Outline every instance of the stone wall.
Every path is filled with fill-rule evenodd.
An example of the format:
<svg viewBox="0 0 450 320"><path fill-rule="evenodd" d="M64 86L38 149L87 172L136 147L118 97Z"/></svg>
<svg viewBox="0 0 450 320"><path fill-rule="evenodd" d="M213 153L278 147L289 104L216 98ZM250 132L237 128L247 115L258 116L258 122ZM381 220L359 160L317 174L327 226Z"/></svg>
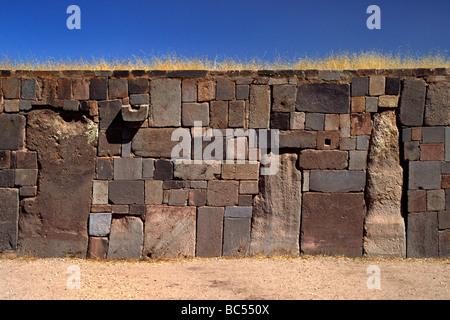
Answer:
<svg viewBox="0 0 450 320"><path fill-rule="evenodd" d="M58 257L65 256L104 258L160 258L318 254L378 257L450 257L450 142L449 69L404 69L398 70L367 70L201 71L0 71L0 252L11 252L20 256Z"/></svg>

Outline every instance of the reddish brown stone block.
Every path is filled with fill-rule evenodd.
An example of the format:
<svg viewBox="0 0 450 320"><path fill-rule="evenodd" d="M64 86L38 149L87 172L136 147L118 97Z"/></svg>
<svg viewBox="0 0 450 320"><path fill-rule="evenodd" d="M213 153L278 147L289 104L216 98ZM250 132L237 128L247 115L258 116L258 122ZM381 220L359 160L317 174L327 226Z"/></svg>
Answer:
<svg viewBox="0 0 450 320"><path fill-rule="evenodd" d="M414 127L412 128L411 129L411 140L416 141L421 141L422 139L422 127Z"/></svg>
<svg viewBox="0 0 450 320"><path fill-rule="evenodd" d="M89 258L98 259L106 259L107 255L108 247L108 238L106 237L90 237L89 244L88 256Z"/></svg>
<svg viewBox="0 0 450 320"><path fill-rule="evenodd" d="M70 79L64 78L60 78L62 79L58 79L57 90L57 95L58 99L63 100L71 99L72 97L72 90L71 83Z"/></svg>
<svg viewBox="0 0 450 320"><path fill-rule="evenodd" d="M426 198L426 191L424 190L408 190L408 195L407 193L408 199L408 211L409 213L416 212L421 212L426 211L426 207L427 203Z"/></svg>
<svg viewBox="0 0 450 320"><path fill-rule="evenodd" d="M372 127L372 123L370 113L364 113L360 114L351 114L351 134L352 136L361 135L370 135L371 133Z"/></svg>
<svg viewBox="0 0 450 320"><path fill-rule="evenodd" d="M332 169L336 170L341 169L345 169L348 165L348 152L344 151L334 150L311 150L303 150L300 152L300 156L299 160L300 168L305 169Z"/></svg>
<svg viewBox="0 0 450 320"><path fill-rule="evenodd" d="M450 175L442 175L441 180L441 188L444 189L450 189Z"/></svg>
<svg viewBox="0 0 450 320"><path fill-rule="evenodd" d="M337 149L339 146L340 136L340 132L338 131L319 131L317 134L317 148L319 149L326 150Z"/></svg>
<svg viewBox="0 0 450 320"><path fill-rule="evenodd" d="M207 202L209 206L233 206L238 204L238 197L239 181L208 181L207 198Z"/></svg>
<svg viewBox="0 0 450 320"><path fill-rule="evenodd" d="M445 159L444 144L423 144L423 142L420 146L420 160L423 161L442 161Z"/></svg>

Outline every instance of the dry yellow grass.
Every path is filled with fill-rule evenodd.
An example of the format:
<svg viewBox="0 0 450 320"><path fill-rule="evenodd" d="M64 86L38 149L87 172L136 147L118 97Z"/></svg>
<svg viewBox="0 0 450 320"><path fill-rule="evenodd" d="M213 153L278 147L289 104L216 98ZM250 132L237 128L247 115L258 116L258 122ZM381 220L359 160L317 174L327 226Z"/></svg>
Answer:
<svg viewBox="0 0 450 320"><path fill-rule="evenodd" d="M0 58L0 69L7 70L48 70L52 71L69 70L221 70L225 71L232 70L277 70L296 69L300 70L315 69L398 69L421 68L450 68L450 58L440 53L416 57L408 54L386 54L373 51L368 52L331 54L323 58L317 58L307 57L295 59L284 58L280 57L271 62L256 58L246 60L229 58L219 59L212 59L208 57L187 58L174 54L162 56L146 56L140 57L136 56L126 59L114 58L110 59L93 57L88 59L82 57L74 60L58 60L51 58L16 58L6 57Z"/></svg>

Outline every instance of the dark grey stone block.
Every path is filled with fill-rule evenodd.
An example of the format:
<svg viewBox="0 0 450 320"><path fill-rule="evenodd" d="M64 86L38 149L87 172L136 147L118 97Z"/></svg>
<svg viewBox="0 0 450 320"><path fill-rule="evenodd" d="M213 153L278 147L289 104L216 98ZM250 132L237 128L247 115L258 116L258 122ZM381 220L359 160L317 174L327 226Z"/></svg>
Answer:
<svg viewBox="0 0 450 320"><path fill-rule="evenodd" d="M422 130L422 143L444 143L445 141L445 128L443 127L423 127Z"/></svg>
<svg viewBox="0 0 450 320"><path fill-rule="evenodd" d="M63 110L68 111L79 111L79 108L80 104L78 100L65 100L63 106Z"/></svg>
<svg viewBox="0 0 450 320"><path fill-rule="evenodd" d="M114 180L138 180L142 178L142 158L114 158Z"/></svg>
<svg viewBox="0 0 450 320"><path fill-rule="evenodd" d="M359 96L367 96L369 92L369 78L367 77L355 77L352 79L351 88L351 95L352 97Z"/></svg>
<svg viewBox="0 0 450 320"><path fill-rule="evenodd" d="M26 120L24 116L15 114L0 114L0 150L17 150L22 148L24 144L24 137Z"/></svg>
<svg viewBox="0 0 450 320"><path fill-rule="evenodd" d="M207 75L208 71L206 70L171 70L167 72L167 76L170 78L203 78Z"/></svg>
<svg viewBox="0 0 450 320"><path fill-rule="evenodd" d="M198 210L196 226L196 256L205 258L214 257L220 257L222 252L223 226L224 209L220 207L199 207Z"/></svg>
<svg viewBox="0 0 450 320"><path fill-rule="evenodd" d="M144 181L113 181L109 182L108 189L109 197L109 201L114 204L144 204Z"/></svg>
<svg viewBox="0 0 450 320"><path fill-rule="evenodd" d="M38 171L37 169L16 169L15 172L15 176L14 181L15 179L15 185L20 186L32 186L36 185L37 181L37 177Z"/></svg>
<svg viewBox="0 0 450 320"><path fill-rule="evenodd" d="M386 78L385 87L385 94L388 95L398 95L400 91L400 78L394 78L388 77Z"/></svg>
<svg viewBox="0 0 450 320"><path fill-rule="evenodd" d="M14 250L17 248L18 234L18 227L19 205L19 193L17 189L0 189L0 253L4 250Z"/></svg>
<svg viewBox="0 0 450 320"><path fill-rule="evenodd" d="M12 169L3 169L5 170L0 170L0 187L5 187L7 188L14 187L14 170Z"/></svg>
<svg viewBox="0 0 450 320"><path fill-rule="evenodd" d="M426 92L426 84L424 80L420 79L407 79L403 81L403 88L400 100L400 120L401 124L408 126L422 126L424 117L425 100Z"/></svg>
<svg viewBox="0 0 450 320"><path fill-rule="evenodd" d="M441 178L441 163L437 161L410 161L409 164L409 189L424 189L428 190L435 189L440 189L441 185L440 176Z"/></svg>
<svg viewBox="0 0 450 320"><path fill-rule="evenodd" d="M32 109L32 105L31 100L21 100L19 104L19 110L22 111L28 111Z"/></svg>
<svg viewBox="0 0 450 320"><path fill-rule="evenodd" d="M251 218L234 218L228 217L224 218L223 241L223 248L222 252L223 256L243 257L243 256L247 255L249 249L251 222Z"/></svg>
<svg viewBox="0 0 450 320"><path fill-rule="evenodd" d="M89 91L90 89L90 99L93 100L106 100L107 98L107 79L105 78L94 78L90 80Z"/></svg>
<svg viewBox="0 0 450 320"><path fill-rule="evenodd" d="M142 167L143 171L142 176L144 179L153 178L154 174L154 159L145 159L145 157L142 161Z"/></svg>
<svg viewBox="0 0 450 320"><path fill-rule="evenodd" d="M148 105L149 103L149 94L131 94L130 97L130 104L133 105Z"/></svg>
<svg viewBox="0 0 450 320"><path fill-rule="evenodd" d="M96 173L96 179L103 180L112 180L114 176L113 165L113 159L97 158Z"/></svg>
<svg viewBox="0 0 450 320"><path fill-rule="evenodd" d="M160 159L155 162L154 180L171 180L173 177L173 164L171 160L161 159Z"/></svg>
<svg viewBox="0 0 450 320"><path fill-rule="evenodd" d="M105 236L109 235L110 231L111 224L112 218L112 214L110 213L96 213L92 214L92 212L89 217L89 235L92 236Z"/></svg>
<svg viewBox="0 0 450 320"><path fill-rule="evenodd" d="M7 99L19 99L20 80L15 78L7 78L3 79L3 90L4 98Z"/></svg>
<svg viewBox="0 0 450 320"><path fill-rule="evenodd" d="M324 123L325 115L322 113L306 113L305 124L305 129L308 130L320 131L324 130Z"/></svg>
<svg viewBox="0 0 450 320"><path fill-rule="evenodd" d="M439 241L438 236L438 223L437 212L421 212L423 213L412 214L408 215L407 224L407 258L430 258L439 256L438 249L438 245Z"/></svg>
<svg viewBox="0 0 450 320"><path fill-rule="evenodd" d="M442 81L440 82L432 83L428 85L425 107L425 125L429 126L450 125L450 110L449 105L450 85L448 81Z"/></svg>
<svg viewBox="0 0 450 320"><path fill-rule="evenodd" d="M225 209L225 217L244 218L251 218L252 216L252 208L251 206L247 207L239 206L227 206Z"/></svg>
<svg viewBox="0 0 450 320"><path fill-rule="evenodd" d="M226 79L217 79L216 90L216 100L232 100L234 99L235 89L235 84L232 80Z"/></svg>
<svg viewBox="0 0 450 320"><path fill-rule="evenodd" d="M271 129L288 130L290 129L290 113L280 112L275 112L271 113L270 127Z"/></svg>
<svg viewBox="0 0 450 320"><path fill-rule="evenodd" d="M296 105L296 110L301 111L323 113L337 113L341 114L350 112L350 89L348 84L315 83L310 83L299 86L298 91Z"/></svg>
<svg viewBox="0 0 450 320"><path fill-rule="evenodd" d="M105 129L118 128L122 126L123 122L121 115L122 101L118 99L117 100L101 101L98 103L99 109L99 114L100 126L99 124L100 129Z"/></svg>
<svg viewBox="0 0 450 320"><path fill-rule="evenodd" d="M448 211L442 211L438 212L438 219L439 229L450 229L450 210L446 210Z"/></svg>
<svg viewBox="0 0 450 320"><path fill-rule="evenodd" d="M133 78L135 79L130 79L128 82L128 86L129 94L148 94L149 90L149 80L146 78Z"/></svg>
<svg viewBox="0 0 450 320"><path fill-rule="evenodd" d="M446 127L445 130L445 160L446 162L450 162L450 127Z"/></svg>
<svg viewBox="0 0 450 320"><path fill-rule="evenodd" d="M439 231L438 235L439 239L439 257L442 258L450 258L450 230L442 230L444 231Z"/></svg>
<svg viewBox="0 0 450 320"><path fill-rule="evenodd" d="M407 142L411 141L411 128L406 128L402 130L402 142Z"/></svg>
<svg viewBox="0 0 450 320"><path fill-rule="evenodd" d="M236 99L239 100L245 100L249 99L249 85L237 85L236 88Z"/></svg>
<svg viewBox="0 0 450 320"><path fill-rule="evenodd" d="M347 171L349 170L336 171L322 170L324 171L315 170L310 171L310 191L327 192L357 192L364 191L366 180L366 173L363 171Z"/></svg>
<svg viewBox="0 0 450 320"><path fill-rule="evenodd" d="M24 99L35 100L36 98L36 79L23 79L22 81L22 85L21 98Z"/></svg>

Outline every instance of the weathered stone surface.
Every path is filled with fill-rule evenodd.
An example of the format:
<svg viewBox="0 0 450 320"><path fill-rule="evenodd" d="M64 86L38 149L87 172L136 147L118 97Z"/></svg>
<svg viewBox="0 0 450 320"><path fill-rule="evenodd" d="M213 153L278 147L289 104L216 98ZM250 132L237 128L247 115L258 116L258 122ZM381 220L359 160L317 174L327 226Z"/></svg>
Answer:
<svg viewBox="0 0 450 320"><path fill-rule="evenodd" d="M371 76L369 80L369 94L372 96L379 96L384 94L385 92L385 77L383 76Z"/></svg>
<svg viewBox="0 0 450 320"><path fill-rule="evenodd" d="M93 100L105 100L108 98L107 95L107 79L105 78L94 78L90 80L90 88L89 86L90 94L90 99Z"/></svg>
<svg viewBox="0 0 450 320"><path fill-rule="evenodd" d="M271 101L270 86L266 85L252 85L250 88L249 115L249 128L261 128L265 129L269 128L270 117Z"/></svg>
<svg viewBox="0 0 450 320"><path fill-rule="evenodd" d="M372 133L372 142L368 156L367 175L366 202L368 209L365 221L364 251L366 256L371 257L406 257L406 242L405 225L401 210L402 198L403 170L400 164L399 147L399 133L396 124L396 116L394 111L388 111L374 115L374 125Z"/></svg>
<svg viewBox="0 0 450 320"><path fill-rule="evenodd" d="M17 100L5 100L4 105L4 111L8 113L16 113L20 111L20 106L21 100Z"/></svg>
<svg viewBox="0 0 450 320"><path fill-rule="evenodd" d="M228 128L228 111L229 113L228 106L228 101L211 101L210 104L210 124L211 128L215 128L222 129Z"/></svg>
<svg viewBox="0 0 450 320"><path fill-rule="evenodd" d="M20 86L20 80L16 78L6 78L2 80L3 84L3 90L4 98L7 99L18 99L20 98L19 94Z"/></svg>
<svg viewBox="0 0 450 320"><path fill-rule="evenodd" d="M205 206L207 201L207 194L206 190L202 189L192 189L190 190L189 191L189 205L192 206Z"/></svg>
<svg viewBox="0 0 450 320"><path fill-rule="evenodd" d="M19 204L19 193L17 189L8 189L0 188L0 252L7 250L16 250L17 246L18 234Z"/></svg>
<svg viewBox="0 0 450 320"><path fill-rule="evenodd" d="M290 129L296 130L297 129L303 130L305 127L306 114L303 112L291 112L290 127ZM325 125L326 127L326 122Z"/></svg>
<svg viewBox="0 0 450 320"><path fill-rule="evenodd" d="M325 115L324 130L327 131L338 131L339 129L339 114L327 114Z"/></svg>
<svg viewBox="0 0 450 320"><path fill-rule="evenodd" d="M209 105L206 101L202 103L182 103L182 109L181 113L182 117L182 125L188 127L193 127L195 122L200 120L202 126L209 126Z"/></svg>
<svg viewBox="0 0 450 320"><path fill-rule="evenodd" d="M250 206L229 206L225 207L225 217L244 218L251 218L252 216L252 207Z"/></svg>
<svg viewBox="0 0 450 320"><path fill-rule="evenodd" d="M445 141L445 127L423 127L421 131L422 131L422 143L444 143Z"/></svg>
<svg viewBox="0 0 450 320"><path fill-rule="evenodd" d="M439 231L438 235L439 241L439 257L442 258L449 258L450 256L450 230L442 230L444 231Z"/></svg>
<svg viewBox="0 0 450 320"><path fill-rule="evenodd" d="M0 169L8 169L10 168L11 160L11 152L8 150L0 150Z"/></svg>
<svg viewBox="0 0 450 320"><path fill-rule="evenodd" d="M352 79L351 88L351 96L353 97L360 96L364 96L368 95L369 91L369 78L367 77L355 77Z"/></svg>
<svg viewBox="0 0 450 320"><path fill-rule="evenodd" d="M272 111L287 112L291 112L295 111L295 104L296 100L297 86L293 85L274 85L272 89L273 102L272 107Z"/></svg>
<svg viewBox="0 0 450 320"><path fill-rule="evenodd" d="M242 257L248 255L250 240L251 222L251 218L233 218L229 217L224 219L223 242L223 247L222 252L223 256Z"/></svg>
<svg viewBox="0 0 450 320"><path fill-rule="evenodd" d="M87 79L75 79L72 81L73 93L73 99L78 100L89 100L89 80Z"/></svg>
<svg viewBox="0 0 450 320"><path fill-rule="evenodd" d="M128 88L129 94L148 94L149 90L149 80L146 78L133 78L128 81Z"/></svg>
<svg viewBox="0 0 450 320"><path fill-rule="evenodd" d="M400 91L400 78L396 78L388 77L386 78L385 89L385 94L388 95L398 95Z"/></svg>
<svg viewBox="0 0 450 320"><path fill-rule="evenodd" d="M89 215L89 235L92 236L105 236L109 235L110 231L112 217L112 213L94 213Z"/></svg>
<svg viewBox="0 0 450 320"><path fill-rule="evenodd" d="M235 95L235 84L232 80L226 79L217 79L216 88L216 100L233 100Z"/></svg>
<svg viewBox="0 0 450 320"><path fill-rule="evenodd" d="M300 152L299 162L300 168L305 169L334 169L338 170L341 169L345 169L348 165L348 152L344 151L334 150L313 150L307 149Z"/></svg>
<svg viewBox="0 0 450 320"><path fill-rule="evenodd" d="M378 106L382 108L394 108L398 107L398 96L388 95L383 95L378 97Z"/></svg>
<svg viewBox="0 0 450 320"><path fill-rule="evenodd" d="M426 191L424 190L408 190L407 195L407 200L408 212L411 213L416 213L423 212L427 210L427 204Z"/></svg>
<svg viewBox="0 0 450 320"><path fill-rule="evenodd" d="M441 189L436 189L438 190L428 190L426 191L427 195L426 197L427 201L427 211L441 211L445 210L445 191Z"/></svg>
<svg viewBox="0 0 450 320"><path fill-rule="evenodd" d="M450 128L448 127L446 128L445 129L445 160L446 162L450 162Z"/></svg>
<svg viewBox="0 0 450 320"><path fill-rule="evenodd" d="M437 161L410 161L409 164L409 189L423 189L427 190L434 189L439 189L441 185L440 176L441 167L441 163Z"/></svg>
<svg viewBox="0 0 450 320"><path fill-rule="evenodd" d="M225 181L213 180L208 182L207 197L207 204L210 206L233 206L238 204L238 191L239 185L238 181Z"/></svg>
<svg viewBox="0 0 450 320"><path fill-rule="evenodd" d="M31 186L36 185L37 180L37 176L38 170L36 169L17 169L16 168L14 177L15 176L14 180L16 186Z"/></svg>
<svg viewBox="0 0 450 320"><path fill-rule="evenodd" d="M157 180L171 180L173 177L173 164L171 160L163 159L158 159L160 160L156 160L155 164L154 179Z"/></svg>
<svg viewBox="0 0 450 320"><path fill-rule="evenodd" d="M17 151L15 154L16 165L15 168L18 169L38 169L37 160L37 153L35 152L23 151Z"/></svg>
<svg viewBox="0 0 450 320"><path fill-rule="evenodd" d="M14 181L15 183L14 174L14 170L12 169L2 169L4 170L0 170L0 187L3 187L10 188L14 187Z"/></svg>
<svg viewBox="0 0 450 320"><path fill-rule="evenodd" d="M400 104L400 115L399 117L401 124L408 126L422 126L424 115L425 102L426 88L426 84L424 80L420 79L407 79L403 81L403 87L401 95Z"/></svg>
<svg viewBox="0 0 450 320"><path fill-rule="evenodd" d="M407 258L427 258L438 257L439 253L438 244L439 244L438 233L438 225L437 212L422 212L408 215L407 226Z"/></svg>
<svg viewBox="0 0 450 320"><path fill-rule="evenodd" d="M21 98L24 99L35 100L36 98L36 92L37 80L35 79L23 79L22 82Z"/></svg>
<svg viewBox="0 0 450 320"><path fill-rule="evenodd" d="M361 114L351 114L351 130L350 132L352 136L363 135L369 135L371 134L372 126L372 122L370 113L363 113Z"/></svg>
<svg viewBox="0 0 450 320"><path fill-rule="evenodd" d="M319 131L324 130L324 122L325 118L323 113L306 113L305 124L305 128L306 130L310 130Z"/></svg>
<svg viewBox="0 0 450 320"><path fill-rule="evenodd" d="M251 254L275 255L280 254L296 255L299 254L300 220L301 222L301 195L302 181L301 172L296 168L297 154L284 154L280 156L280 162L278 172L274 175L261 176L260 183L261 194L256 196L254 200L253 218L252 227L250 249Z"/></svg>
<svg viewBox="0 0 450 320"><path fill-rule="evenodd" d="M68 111L79 111L80 104L78 100L64 100L63 109L63 110Z"/></svg>
<svg viewBox="0 0 450 320"><path fill-rule="evenodd" d="M144 157L165 158L171 158L171 154L172 150L180 141L171 141L172 133L176 130L183 131L190 137L189 130L180 128L176 129L172 128L141 128L136 134L133 138L132 143L132 150L135 155Z"/></svg>
<svg viewBox="0 0 450 320"><path fill-rule="evenodd" d="M107 129L118 128L123 126L123 121L121 116L121 112L122 104L121 100L109 100L107 101L101 101L98 103L99 111L100 129Z"/></svg>
<svg viewBox="0 0 450 320"><path fill-rule="evenodd" d="M429 85L427 91L425 109L425 124L429 126L450 125L450 118L449 95L450 87L448 82L437 82Z"/></svg>
<svg viewBox="0 0 450 320"><path fill-rule="evenodd" d="M444 161L445 156L444 145L445 144L426 144L422 143L420 146L420 160L423 161Z"/></svg>
<svg viewBox="0 0 450 320"><path fill-rule="evenodd" d="M365 102L365 111L368 112L377 112L378 108L378 97L366 97Z"/></svg>
<svg viewBox="0 0 450 320"><path fill-rule="evenodd" d="M230 164L224 163L222 165L222 178L229 180L254 180L258 179L260 170L259 171L260 166L259 162L247 162L245 163L234 163Z"/></svg>
<svg viewBox="0 0 450 320"><path fill-rule="evenodd" d="M409 141L403 143L404 145L404 159L410 161L412 161L419 160L420 156L419 142L417 141Z"/></svg>
<svg viewBox="0 0 450 320"><path fill-rule="evenodd" d="M181 81L172 79L156 79L151 81L150 89L151 99L151 105L149 119L149 126L159 127L181 126Z"/></svg>
<svg viewBox="0 0 450 320"><path fill-rule="evenodd" d="M310 191L327 192L356 192L363 191L365 186L366 180L366 173L362 171L349 171L345 170L337 171L322 170L324 171L315 170L311 170L310 175Z"/></svg>
<svg viewBox="0 0 450 320"><path fill-rule="evenodd" d="M197 100L197 81L194 79L183 79L182 82L182 102L196 102Z"/></svg>
<svg viewBox="0 0 450 320"><path fill-rule="evenodd" d="M240 181L239 193L242 194L258 194L259 190L258 181L256 180L254 181Z"/></svg>
<svg viewBox="0 0 450 320"><path fill-rule="evenodd" d="M178 258L195 257L196 230L196 208L187 206L180 207L158 206L147 206L147 212L145 218L144 256L150 258Z"/></svg>
<svg viewBox="0 0 450 320"><path fill-rule="evenodd" d="M91 201L91 187L95 172L95 164L96 150L95 146L97 127L93 122L80 115L65 115L63 119L58 113L50 110L35 110L30 112L28 116L27 139L27 147L31 150L37 151L39 163L39 191L36 197L25 200L21 213L19 241L19 255L32 255L42 257L52 257L71 256L84 257L87 251L88 239L87 224Z"/></svg>
<svg viewBox="0 0 450 320"><path fill-rule="evenodd" d="M96 171L96 179L103 180L112 180L114 176L113 161L112 159L102 158L97 158Z"/></svg>
<svg viewBox="0 0 450 320"><path fill-rule="evenodd" d="M109 201L114 204L144 204L144 181L110 181L108 187Z"/></svg>
<svg viewBox="0 0 450 320"><path fill-rule="evenodd" d="M122 133L120 129L112 129L110 130L100 130L98 138L98 156L104 157L107 156L121 156L122 137Z"/></svg>
<svg viewBox="0 0 450 320"><path fill-rule="evenodd" d="M364 210L364 193L305 193L303 196L301 232L301 241L300 239L301 252L305 254L316 254L343 255L353 257L362 257Z"/></svg>
<svg viewBox="0 0 450 320"><path fill-rule="evenodd" d="M203 80L205 81L200 81L197 86L198 90L198 101L201 102L214 100L215 98L216 83L214 81L208 80Z"/></svg>
<svg viewBox="0 0 450 320"><path fill-rule="evenodd" d="M127 97L128 95L128 81L125 79L118 79L114 78L108 80L109 88L109 98L112 99L122 99Z"/></svg>
<svg viewBox="0 0 450 320"><path fill-rule="evenodd" d="M279 148L315 148L316 144L317 132L312 131L300 130L291 130L289 131L281 131L279 134Z"/></svg>
<svg viewBox="0 0 450 320"><path fill-rule="evenodd" d="M220 257L222 252L222 242L224 209L219 207L199 207L198 210L196 227L197 225L196 250L196 256L205 258Z"/></svg>
<svg viewBox="0 0 450 320"><path fill-rule="evenodd" d="M221 167L220 163L216 162L212 163L205 163L197 164L192 162L190 163L186 163L179 161L175 161L174 166L174 177L179 178L185 180L210 180L214 179L216 175L220 175L221 171Z"/></svg>
<svg viewBox="0 0 450 320"><path fill-rule="evenodd" d="M114 158L114 180L138 180L142 178L142 158Z"/></svg>
<svg viewBox="0 0 450 320"><path fill-rule="evenodd" d="M288 130L290 129L290 117L291 117L290 113L284 112L273 112L272 114L271 112L270 127L271 129Z"/></svg>
<svg viewBox="0 0 450 320"><path fill-rule="evenodd" d="M363 96L361 97L352 97L351 100L351 112L354 113L361 113L365 111L365 97Z"/></svg>
<svg viewBox="0 0 450 320"><path fill-rule="evenodd" d="M0 150L17 150L22 148L24 144L25 128L26 120L24 116L20 115L4 114L0 114Z"/></svg>
<svg viewBox="0 0 450 320"><path fill-rule="evenodd" d="M236 99L239 100L245 100L249 99L249 89L250 91L249 85L236 85Z"/></svg>
<svg viewBox="0 0 450 320"><path fill-rule="evenodd" d="M163 191L162 184L163 186L163 181L157 180L146 180L145 183L145 204L149 204L156 205L162 204L163 200Z"/></svg>
<svg viewBox="0 0 450 320"><path fill-rule="evenodd" d="M106 259L107 257L108 245L108 238L106 237L90 237L89 242L88 257L94 259Z"/></svg>
<svg viewBox="0 0 450 320"><path fill-rule="evenodd" d="M348 165L349 170L366 170L367 162L367 151L359 150L352 150L350 151L349 152L349 167Z"/></svg>
<svg viewBox="0 0 450 320"><path fill-rule="evenodd" d="M350 112L350 88L348 84L317 83L309 83L299 86L298 91L296 105L296 110L301 111L323 113L333 113L338 114Z"/></svg>
<svg viewBox="0 0 450 320"><path fill-rule="evenodd" d="M245 101L230 101L229 104L228 110L229 114L228 119L228 123L229 127L234 128L244 128L245 124Z"/></svg>
<svg viewBox="0 0 450 320"><path fill-rule="evenodd" d="M122 217L112 219L107 258L112 259L122 258L137 259L141 258L142 254L144 233L143 230L143 222L139 217L125 216L120 216Z"/></svg>

